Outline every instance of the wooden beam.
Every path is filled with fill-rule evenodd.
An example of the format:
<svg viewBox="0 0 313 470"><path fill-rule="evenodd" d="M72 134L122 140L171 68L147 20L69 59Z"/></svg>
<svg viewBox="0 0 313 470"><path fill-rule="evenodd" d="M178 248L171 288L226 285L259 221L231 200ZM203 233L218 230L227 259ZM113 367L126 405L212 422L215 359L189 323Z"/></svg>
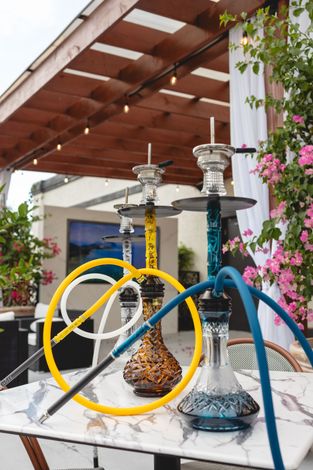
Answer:
<svg viewBox="0 0 313 470"><path fill-rule="evenodd" d="M102 167L90 165L91 164L83 165L68 164L70 163L63 164L58 162L48 163L43 159L40 165L35 166L28 164L21 169L28 170L49 172L67 175L90 176L109 178L115 178L126 179L134 181L134 175L131 169L127 170L116 167L110 168L103 165ZM179 174L172 174L168 170L164 177L164 183L185 184L196 185L201 179L201 175L197 177L184 176Z"/></svg>
<svg viewBox="0 0 313 470"><path fill-rule="evenodd" d="M153 54L154 47L168 36L168 33L125 21L120 21L114 28L106 32L97 39L97 42L102 43L109 44L114 46L132 50L146 54Z"/></svg>
<svg viewBox="0 0 313 470"><path fill-rule="evenodd" d="M181 78L178 69L178 80L175 86L170 85L170 83L166 86L164 88L172 91L190 94L196 96L200 98L202 97L221 101L225 102L229 102L229 82L224 82L217 80L206 78L191 74Z"/></svg>
<svg viewBox="0 0 313 470"><path fill-rule="evenodd" d="M133 106L128 114L120 114L115 116L110 119L110 122L114 122L141 126L144 122L145 127L157 129L166 129L169 131L173 131L190 132L191 130L195 132L200 136L206 136L209 140L209 124L207 120L194 118L187 115L180 115L167 112L162 112ZM229 124L216 122L216 138L221 142L229 143L230 133Z"/></svg>
<svg viewBox="0 0 313 470"><path fill-rule="evenodd" d="M31 97L43 86L66 66L67 68L69 60L73 59L77 56L100 36L106 30L110 28L134 8L139 0L107 0L99 5L84 22L53 51L31 74L25 81L2 101L0 109L0 122L2 122Z"/></svg>
<svg viewBox="0 0 313 470"><path fill-rule="evenodd" d="M187 99L162 93L158 93L150 97L139 102L137 106L139 107L156 110L178 114L191 116L203 119L208 120L210 116L214 116L217 121L228 123L230 122L230 116L229 107L198 101L193 100L195 99Z"/></svg>

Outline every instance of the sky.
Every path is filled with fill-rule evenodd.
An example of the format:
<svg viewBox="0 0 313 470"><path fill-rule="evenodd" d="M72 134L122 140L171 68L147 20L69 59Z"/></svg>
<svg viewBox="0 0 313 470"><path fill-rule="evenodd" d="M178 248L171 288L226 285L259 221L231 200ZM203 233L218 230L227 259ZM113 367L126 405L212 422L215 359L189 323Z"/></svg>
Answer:
<svg viewBox="0 0 313 470"><path fill-rule="evenodd" d="M23 72L57 37L91 0L0 0L0 62L1 66L0 81L0 96ZM49 178L52 174L36 172L17 171L12 176L7 205L15 208L28 197L31 186L34 182Z"/></svg>

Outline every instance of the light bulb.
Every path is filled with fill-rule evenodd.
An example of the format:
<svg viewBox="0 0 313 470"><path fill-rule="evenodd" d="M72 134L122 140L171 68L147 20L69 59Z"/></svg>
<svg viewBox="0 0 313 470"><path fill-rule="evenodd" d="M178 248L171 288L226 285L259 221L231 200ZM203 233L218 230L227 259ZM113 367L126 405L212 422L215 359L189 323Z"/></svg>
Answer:
<svg viewBox="0 0 313 470"><path fill-rule="evenodd" d="M107 185L108 187L109 182L108 178L107 180L106 178L104 183L106 187Z"/></svg>
<svg viewBox="0 0 313 470"><path fill-rule="evenodd" d="M180 189L179 185L176 185L176 192L179 192L180 190Z"/></svg>
<svg viewBox="0 0 313 470"><path fill-rule="evenodd" d="M67 176L64 178L64 182L65 184L69 182L69 178Z"/></svg>
<svg viewBox="0 0 313 470"><path fill-rule="evenodd" d="M231 184L233 187L234 185L234 181L232 179Z"/></svg>
<svg viewBox="0 0 313 470"><path fill-rule="evenodd" d="M128 104L126 102L123 108L123 112L126 114L129 112L130 108Z"/></svg>
<svg viewBox="0 0 313 470"><path fill-rule="evenodd" d="M247 45L249 41L248 36L246 32L243 32L242 38L241 38L240 42L241 46L245 46Z"/></svg>
<svg viewBox="0 0 313 470"><path fill-rule="evenodd" d="M63 148L62 147L61 143L58 143L56 149L57 147L57 151L59 151Z"/></svg>
<svg viewBox="0 0 313 470"><path fill-rule="evenodd" d="M89 125L87 125L84 130L84 134L87 135L90 133L90 129Z"/></svg>
<svg viewBox="0 0 313 470"><path fill-rule="evenodd" d="M170 83L173 87L177 82L177 76L175 71L170 80Z"/></svg>
<svg viewBox="0 0 313 470"><path fill-rule="evenodd" d="M33 160L33 165L35 165L35 167L38 163L38 161L35 157Z"/></svg>

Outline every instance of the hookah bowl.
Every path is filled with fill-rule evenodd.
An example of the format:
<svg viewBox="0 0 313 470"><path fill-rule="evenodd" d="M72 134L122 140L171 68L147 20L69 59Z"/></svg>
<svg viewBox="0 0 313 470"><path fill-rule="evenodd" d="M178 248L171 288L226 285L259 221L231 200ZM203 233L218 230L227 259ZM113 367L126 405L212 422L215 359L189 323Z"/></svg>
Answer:
<svg viewBox="0 0 313 470"><path fill-rule="evenodd" d="M220 297L212 296L212 290L208 289L199 298L199 313L201 317L205 351L204 362L194 388L178 405L178 410L185 415L188 422L193 428L208 431L235 431L248 427L258 414L259 406L255 401L239 384L230 365L227 349L227 344L229 329L229 318L231 314L231 304L230 299L225 293Z"/></svg>
<svg viewBox="0 0 313 470"><path fill-rule="evenodd" d="M237 380L229 362L227 347L227 343L229 332L229 318L231 314L231 299L224 293L217 296L212 289L208 289L200 296L198 309L201 318L205 350L204 364L194 388L178 405L178 410L183 414L190 425L194 428L209 431L234 431L248 427L258 414L259 406L254 400L241 386ZM230 157L236 151L233 147L222 144L205 144L194 148L193 152L197 159L198 166L203 170L203 180L202 197L184 199L173 202L174 207L184 210L203 211L207 213L208 267L208 280L214 280L221 267L221 217L235 215L236 210L245 209L254 205L256 201L251 199L226 196L226 192L223 179L223 171L228 166Z"/></svg>
<svg viewBox="0 0 313 470"><path fill-rule="evenodd" d="M182 371L178 362L164 344L160 322L155 327L148 331L142 339L138 349L126 363L123 374L124 380L134 389L134 393L139 396L158 397L165 395L181 380ZM171 206L159 206L154 204L157 199L157 188L161 183L164 170L157 165L148 164L134 167L133 171L137 174L143 189L143 197L138 207L120 209L119 213L124 216L141 218L145 218L146 254L146 266L150 268L157 268L156 231L156 216L166 217L177 215L180 211ZM143 302L143 317L145 322L154 314L161 309L164 295L164 285L158 277L148 275L141 285L141 295Z"/></svg>

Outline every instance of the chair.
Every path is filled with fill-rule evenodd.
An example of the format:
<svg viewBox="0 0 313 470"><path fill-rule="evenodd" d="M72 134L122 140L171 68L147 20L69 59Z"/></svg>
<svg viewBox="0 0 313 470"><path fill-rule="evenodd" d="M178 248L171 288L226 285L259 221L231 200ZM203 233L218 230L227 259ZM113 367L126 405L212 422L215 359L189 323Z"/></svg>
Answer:
<svg viewBox="0 0 313 470"><path fill-rule="evenodd" d="M19 321L14 319L2 321L0 317L0 378L2 379L5 377L21 363L25 361L28 357L27 350L27 330L19 328ZM9 387L13 387L29 383L28 382L28 373L26 371L10 383Z"/></svg>
<svg viewBox="0 0 313 470"><path fill-rule="evenodd" d="M236 338L228 341L228 351L229 357L233 370L247 369L248 370L256 370L258 367L254 342L252 338ZM293 356L288 351L274 343L264 340L265 349L268 363L269 370L278 371L302 372L302 368Z"/></svg>
<svg viewBox="0 0 313 470"><path fill-rule="evenodd" d="M258 369L258 367L254 342L252 338L237 338L228 341L228 352L231 365L234 371L240 370L241 369L254 370ZM268 363L269 370L278 371L302 372L302 369L300 365L288 351L274 343L264 340L265 349ZM214 463L194 462L187 462L181 466L182 470L235 470L235 466Z"/></svg>

